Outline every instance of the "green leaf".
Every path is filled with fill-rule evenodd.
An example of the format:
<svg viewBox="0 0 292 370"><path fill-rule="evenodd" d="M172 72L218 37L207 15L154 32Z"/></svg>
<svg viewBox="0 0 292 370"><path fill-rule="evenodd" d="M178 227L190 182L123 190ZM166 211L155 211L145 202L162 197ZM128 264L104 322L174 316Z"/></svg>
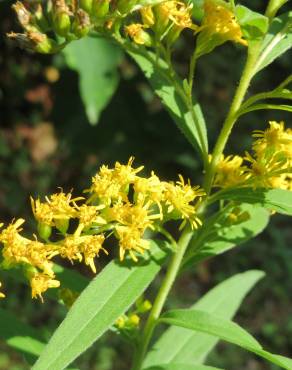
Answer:
<svg viewBox="0 0 292 370"><path fill-rule="evenodd" d="M223 369L220 369L208 366L200 365L196 365L180 363L171 363L169 364L161 364L145 368L145 369L143 367L143 370L221 370Z"/></svg>
<svg viewBox="0 0 292 370"><path fill-rule="evenodd" d="M284 357L272 354L264 350L260 344L247 332L234 322L226 320L219 316L211 314L207 312L196 310L187 310L181 309L167 312L159 319L159 322L186 328L190 329L211 335L241 347L260 356L277 365L287 370L291 370L292 366L292 360Z"/></svg>
<svg viewBox="0 0 292 370"><path fill-rule="evenodd" d="M241 108L237 114L237 117L248 113L253 111L262 110L281 110L285 111L292 112L292 107L291 105L277 104L273 104L263 103L261 104L256 104L252 105L247 108Z"/></svg>
<svg viewBox="0 0 292 370"><path fill-rule="evenodd" d="M264 230L269 221L269 213L265 208L248 204L242 204L240 207L241 212L248 212L248 218L244 218L238 223L231 224L229 219L230 209L224 210L215 215L205 222L198 232L198 234L193 237L183 262L183 268L186 269L201 261L225 252L236 246L253 238Z"/></svg>
<svg viewBox="0 0 292 370"><path fill-rule="evenodd" d="M271 211L275 211L282 214L288 215L292 215L292 191L280 189L264 189L242 188L233 189L225 190L217 194L216 198L219 199L232 200L234 201L247 203L255 205L260 205Z"/></svg>
<svg viewBox="0 0 292 370"><path fill-rule="evenodd" d="M166 254L153 242L152 244L150 257L141 258L139 263L126 262L122 263L113 261L106 266L102 271L89 285L82 293L72 307L67 316L56 331L42 353L39 359L33 367L32 370L61 370L69 364L78 356L94 343L102 334L112 326L119 316L123 314L131 305L143 292L154 278L158 272ZM160 243L161 246L165 245Z"/></svg>
<svg viewBox="0 0 292 370"><path fill-rule="evenodd" d="M0 338L6 342L9 346L15 349L20 352L30 355L33 357L39 356L44 346L38 331L34 329L28 325L22 322L16 317L12 314L0 308Z"/></svg>
<svg viewBox="0 0 292 370"><path fill-rule="evenodd" d="M207 131L203 115L199 104L195 102L191 113L184 98L185 94L183 87L180 81L173 79L170 75L168 66L160 60L158 66L153 53L136 49L136 50L131 49L131 51L128 51L130 55L136 62L144 73L157 95L161 98L162 102L176 123L178 127L183 133L191 144L204 156L207 156L208 152ZM174 84L178 87L175 89Z"/></svg>
<svg viewBox="0 0 292 370"><path fill-rule="evenodd" d="M292 75L291 75L283 81L277 88L273 90L268 92L264 92L257 94L254 95L249 98L241 105L240 112L251 106L255 103L262 100L273 99L283 99L292 100L292 91L286 88L292 81Z"/></svg>
<svg viewBox="0 0 292 370"><path fill-rule="evenodd" d="M204 362L207 356L217 343L218 339L207 334L192 331L188 329L177 327L170 327L158 340L153 346L151 350L146 357L144 366L153 366L162 362L167 364L172 363L181 363L179 362L199 364ZM224 281L211 290L200 299L192 308L205 311L210 313L214 313L219 316L226 319L231 319L239 308L245 296L251 289L264 275L261 271L252 270L244 273L238 274Z"/></svg>
<svg viewBox="0 0 292 370"><path fill-rule="evenodd" d="M264 39L260 56L255 67L255 74L261 70L267 66L284 53L292 47L292 12L288 12L274 19L271 24L268 32Z"/></svg>
<svg viewBox="0 0 292 370"><path fill-rule="evenodd" d="M244 36L248 40L256 40L260 38L268 31L269 23L269 19L265 16L259 13L255 12L244 6L239 5L235 7L235 14Z"/></svg>
<svg viewBox="0 0 292 370"><path fill-rule="evenodd" d="M86 112L88 119L91 124L96 124L102 111L107 105L115 92L119 82L119 76L117 67L121 59L121 50L107 40L100 38L94 38L86 37L82 39L71 43L63 50L68 67L76 71L79 75L79 84L80 94L85 107Z"/></svg>

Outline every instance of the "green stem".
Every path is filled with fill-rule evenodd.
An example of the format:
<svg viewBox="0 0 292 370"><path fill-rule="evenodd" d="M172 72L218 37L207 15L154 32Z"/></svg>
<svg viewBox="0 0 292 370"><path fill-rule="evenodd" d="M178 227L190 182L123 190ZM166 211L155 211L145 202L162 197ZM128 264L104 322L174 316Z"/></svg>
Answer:
<svg viewBox="0 0 292 370"><path fill-rule="evenodd" d="M172 287L180 267L183 257L193 233L193 231L187 228L183 232L177 244L177 249L175 253L174 253L168 266L166 274L159 291L155 300L151 311L149 315L143 331L141 341L136 353L132 370L141 370L142 364L150 342L154 329L168 295Z"/></svg>
<svg viewBox="0 0 292 370"><path fill-rule="evenodd" d="M270 0L265 13L266 16L271 19L274 18L274 17L278 11L284 4L288 2L288 0Z"/></svg>
<svg viewBox="0 0 292 370"><path fill-rule="evenodd" d="M208 196L210 192L217 165L223 152L234 125L237 119L237 113L240 108L252 78L253 78L255 69L256 62L260 52L260 42L249 49L247 58L243 73L228 114L226 118L212 154L212 159L205 176L204 188Z"/></svg>

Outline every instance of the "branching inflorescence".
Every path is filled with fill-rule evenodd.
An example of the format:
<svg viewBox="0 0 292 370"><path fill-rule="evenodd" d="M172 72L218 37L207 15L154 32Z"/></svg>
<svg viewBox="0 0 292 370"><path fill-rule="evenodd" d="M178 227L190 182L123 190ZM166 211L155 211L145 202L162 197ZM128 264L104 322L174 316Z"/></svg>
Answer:
<svg viewBox="0 0 292 370"><path fill-rule="evenodd" d="M144 237L146 230L159 232L166 221L173 220L181 220L181 228L188 222L191 228L197 228L201 223L197 213L197 208L204 193L199 187L193 187L180 176L176 183L162 181L152 172L148 178L137 175L144 167L132 168L133 158L130 158L127 164L122 166L118 161L113 169L104 165L92 179L92 186L83 192L89 195L87 199L83 197L72 197L72 193L59 192L46 197L44 202L38 199L31 199L32 210L37 223L38 236L34 234L32 240L21 235L24 219L17 219L0 232L0 241L4 246L2 251L4 268L10 268L19 265L23 267L32 289L32 297L41 296L49 288L59 287L60 283L55 278L52 258L58 256L68 260L72 263L76 261L85 263L96 274L94 260L101 253L109 254L107 250L103 245L108 236L114 235L119 245L119 257L122 262L127 252L134 261L138 261L138 255L143 253L150 248L150 241ZM77 225L73 231L69 233L73 220L77 221Z"/></svg>

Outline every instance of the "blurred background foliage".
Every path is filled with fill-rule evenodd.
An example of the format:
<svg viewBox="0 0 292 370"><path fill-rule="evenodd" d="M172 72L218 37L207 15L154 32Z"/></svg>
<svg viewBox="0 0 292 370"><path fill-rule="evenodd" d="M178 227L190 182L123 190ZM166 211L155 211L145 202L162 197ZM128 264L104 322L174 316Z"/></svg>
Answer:
<svg viewBox="0 0 292 370"><path fill-rule="evenodd" d="M73 43L61 54L50 56L31 54L17 48L4 37L6 32L19 29L10 7L13 2L5 0L0 2L0 192L1 221L9 222L14 217L25 217L32 228L33 222L29 204L29 195L45 195L61 187L66 191L73 189L76 195L89 185L90 178L102 163L113 164L116 160L125 161L133 154L136 159L136 165L144 164L148 173L152 168L161 178L174 179L180 172L195 184L201 182L201 165L194 150L180 133L151 90L147 82L135 64L113 45L100 39ZM272 217L269 228L257 238L222 256L204 263L195 270L187 273L178 281L168 303L169 307L190 305L201 295L217 283L238 272L253 268L264 270L268 275L247 298L236 319L241 324L257 336L266 348L287 356L292 356L292 231L289 219L277 215ZM196 91L208 124L210 147L214 144L241 72L245 57L241 48L228 43L200 60L197 70ZM26 286L1 276L8 298L1 301L1 307L8 309L22 320L40 329L46 339L66 314L66 308L46 298L45 303L30 299L30 292ZM81 370L125 370L129 368L131 349L118 337L109 333L102 338L96 346L78 359L77 364ZM260 111L244 115L235 129L227 149L228 153L242 153L249 148L252 130L265 128L269 120L284 120L290 125L287 112ZM263 370L276 368L231 346L220 344L209 358L209 363L229 369ZM255 78L248 94L269 90L276 86L291 72L291 53L283 56ZM177 45L174 57L177 69L182 76L187 73L189 55L193 47L193 36L186 32ZM29 368L21 356L0 341L0 370L23 370ZM242 4L263 12L264 0L247 0ZM148 296L152 298L159 281L149 291ZM85 269L82 273L90 275Z"/></svg>

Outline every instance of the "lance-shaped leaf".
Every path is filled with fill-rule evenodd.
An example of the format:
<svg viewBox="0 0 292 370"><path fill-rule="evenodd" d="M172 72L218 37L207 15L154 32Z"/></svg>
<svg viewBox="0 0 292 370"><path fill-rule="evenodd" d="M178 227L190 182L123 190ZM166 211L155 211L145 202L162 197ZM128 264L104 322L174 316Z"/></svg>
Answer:
<svg viewBox="0 0 292 370"><path fill-rule="evenodd" d="M234 201L247 203L255 205L259 205L269 210L288 215L292 215L292 191L280 189L269 189L261 188L257 189L249 188L236 188L232 189L226 190L217 193L216 199L232 200Z"/></svg>
<svg viewBox="0 0 292 370"><path fill-rule="evenodd" d="M253 111L262 110L280 110L285 111L292 112L292 105L276 104L271 104L264 103L260 104L255 104L250 106L250 107L243 109L242 107L237 114L237 117L249 113Z"/></svg>
<svg viewBox="0 0 292 370"><path fill-rule="evenodd" d="M256 354L261 357L279 366L284 369L291 370L292 366L292 360L288 358L270 353L264 350L257 340L237 324L231 321L223 319L222 317L199 310L187 310L181 309L167 312L159 319L160 322L190 329L211 335L236 345Z"/></svg>
<svg viewBox="0 0 292 370"><path fill-rule="evenodd" d="M255 73L259 72L259 71L267 66L284 53L292 47L292 12L288 12L274 19L271 24L268 32L264 39L262 46L261 53L256 64L255 69Z"/></svg>
<svg viewBox="0 0 292 370"><path fill-rule="evenodd" d="M261 14L253 11L246 7L241 5L237 5L235 9L236 18L241 27L244 37L248 40L256 40L263 36L267 31L269 26L269 22L268 18Z"/></svg>
<svg viewBox="0 0 292 370"><path fill-rule="evenodd" d="M142 369L145 370L223 370L218 368L208 366L200 365L196 365L181 363L172 363L168 364L162 364L145 368Z"/></svg>
<svg viewBox="0 0 292 370"><path fill-rule="evenodd" d="M148 354L145 360L145 367L149 366L153 366L162 362L167 364L184 362L187 363L200 364L204 362L207 356L217 343L219 339L204 333L195 332L186 328L176 327L172 326L163 334L153 346L151 350ZM191 309L203 310L226 319L231 319L239 308L244 298L252 288L265 274L260 271L253 270L238 274L226 280L211 290L198 301Z"/></svg>
<svg viewBox="0 0 292 370"><path fill-rule="evenodd" d="M82 293L72 307L67 316L55 332L36 363L32 369L35 370L59 370L63 369L90 346L107 330L112 326L119 316L123 314L144 291L159 271L166 253L162 250L153 242L151 248L151 255L145 258L141 258L139 263L126 262L122 263L113 261L106 266L102 271L89 285ZM166 246L160 242L160 246Z"/></svg>
<svg viewBox="0 0 292 370"><path fill-rule="evenodd" d="M206 157L208 153L207 130L203 115L199 105L196 101L191 108L186 100L184 89L180 81L178 81L175 77L171 77L168 66L162 60L156 61L155 55L150 52L131 48L129 52L130 56L135 60L149 81L156 94L161 98L162 102L176 123L178 127L183 133L191 144L193 146L205 157Z"/></svg>

